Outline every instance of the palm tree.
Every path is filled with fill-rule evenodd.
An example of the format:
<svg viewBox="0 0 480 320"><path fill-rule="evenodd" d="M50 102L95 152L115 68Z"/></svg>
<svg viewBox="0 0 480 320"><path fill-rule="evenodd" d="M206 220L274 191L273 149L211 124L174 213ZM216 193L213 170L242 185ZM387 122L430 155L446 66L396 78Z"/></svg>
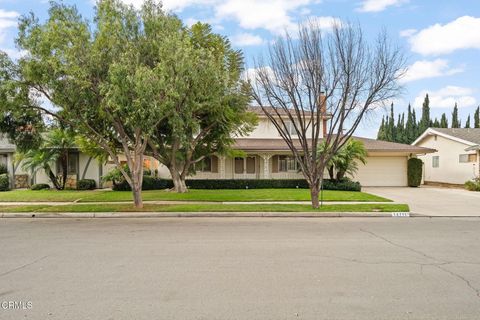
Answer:
<svg viewBox="0 0 480 320"><path fill-rule="evenodd" d="M38 149L33 149L21 154L17 158L17 162L22 162L22 168L36 173L38 170L43 169L57 190L63 190L66 184L68 172L68 151L75 146L74 134L62 129L53 129L47 133L41 145ZM52 169L52 165L58 162L61 167L60 174L55 174Z"/></svg>
<svg viewBox="0 0 480 320"><path fill-rule="evenodd" d="M327 169L331 180L342 180L347 174L353 176L358 170L358 161L366 165L367 152L362 141L353 139L350 139L331 159L327 165ZM319 152L322 152L326 147L324 142L318 147Z"/></svg>
<svg viewBox="0 0 480 320"><path fill-rule="evenodd" d="M353 176L358 170L358 161L366 165L367 152L362 141L353 139L350 139L341 149L339 153L334 157L334 164L336 171L336 180L342 180L346 174Z"/></svg>

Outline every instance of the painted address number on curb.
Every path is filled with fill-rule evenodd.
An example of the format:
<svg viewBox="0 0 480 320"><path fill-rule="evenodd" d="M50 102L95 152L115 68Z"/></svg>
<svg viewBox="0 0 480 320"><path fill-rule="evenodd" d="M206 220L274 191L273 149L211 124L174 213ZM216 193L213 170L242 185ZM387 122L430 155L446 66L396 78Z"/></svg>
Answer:
<svg viewBox="0 0 480 320"><path fill-rule="evenodd" d="M410 214L407 212L393 212L392 215L392 217L410 217Z"/></svg>

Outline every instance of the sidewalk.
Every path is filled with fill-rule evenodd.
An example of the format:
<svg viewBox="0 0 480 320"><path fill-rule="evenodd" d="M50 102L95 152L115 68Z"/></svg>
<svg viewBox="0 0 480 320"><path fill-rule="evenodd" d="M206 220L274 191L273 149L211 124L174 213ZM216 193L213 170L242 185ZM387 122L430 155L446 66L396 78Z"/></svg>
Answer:
<svg viewBox="0 0 480 320"><path fill-rule="evenodd" d="M304 218L361 217L407 217L414 216L407 213L377 212L324 212L320 213L304 212L64 212L60 213L38 212L23 213L0 213L0 218L181 218L204 217L220 217L224 218L229 217L235 218L250 217L257 217L261 218L265 217Z"/></svg>

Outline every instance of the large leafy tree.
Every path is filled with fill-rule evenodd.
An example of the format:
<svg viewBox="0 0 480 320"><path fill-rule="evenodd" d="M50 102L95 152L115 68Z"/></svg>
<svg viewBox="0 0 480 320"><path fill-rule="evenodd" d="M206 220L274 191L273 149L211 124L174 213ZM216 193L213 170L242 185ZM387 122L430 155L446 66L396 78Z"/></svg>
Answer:
<svg viewBox="0 0 480 320"><path fill-rule="evenodd" d="M167 117L156 126L154 134L148 143L153 156L168 168L173 179L175 192L187 192L185 181L187 175L195 170L194 164L214 153L224 154L233 142L233 137L245 134L252 130L255 123L254 115L246 110L249 100L249 88L240 78L243 68L243 60L241 52L233 49L227 39L217 34L212 33L210 25L198 23L190 28L186 28L162 40L166 43L162 58L169 63L164 63L165 81L170 82L165 97L172 110Z"/></svg>
<svg viewBox="0 0 480 320"><path fill-rule="evenodd" d="M79 135L88 137L108 154L131 187L135 205L142 207L141 190L143 175L143 159L149 139L170 105L166 102L169 75L165 72L167 61L163 60L163 53L172 43L165 40L182 26L177 18L165 14L157 2L146 1L140 11L123 4L118 0L102 0L97 3L93 25L84 19L73 6L51 2L47 21L42 23L32 14L22 18L19 27L18 47L28 53L19 63L24 83L50 101L54 108L37 105L36 109L52 116L67 124ZM121 165L121 155L125 156L129 171L125 169Z"/></svg>

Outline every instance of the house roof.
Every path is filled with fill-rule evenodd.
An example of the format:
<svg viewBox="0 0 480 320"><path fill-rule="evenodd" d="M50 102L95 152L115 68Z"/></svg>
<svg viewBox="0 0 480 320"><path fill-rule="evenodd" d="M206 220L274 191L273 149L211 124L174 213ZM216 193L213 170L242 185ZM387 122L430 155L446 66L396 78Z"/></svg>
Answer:
<svg viewBox="0 0 480 320"><path fill-rule="evenodd" d="M435 152L436 150L428 148L419 147L411 145L384 141L360 137L352 137L355 139L362 141L368 152L391 152L412 153L416 154L431 153ZM235 140L234 149L249 151L289 151L290 149L284 140L280 138L274 139L263 139L241 138ZM300 147L299 139L293 142L296 146Z"/></svg>
<svg viewBox="0 0 480 320"><path fill-rule="evenodd" d="M416 141L411 144L416 145L427 136L432 135L439 135L452 140L468 145L472 146L480 144L480 128L428 128Z"/></svg>

